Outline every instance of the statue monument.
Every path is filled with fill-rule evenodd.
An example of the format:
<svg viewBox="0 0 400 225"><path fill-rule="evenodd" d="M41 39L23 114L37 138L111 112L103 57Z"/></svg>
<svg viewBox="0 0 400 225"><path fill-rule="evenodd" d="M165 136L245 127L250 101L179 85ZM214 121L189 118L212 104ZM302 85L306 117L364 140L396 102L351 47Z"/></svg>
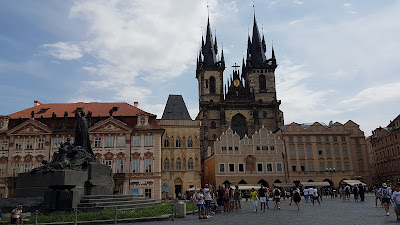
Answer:
<svg viewBox="0 0 400 225"><path fill-rule="evenodd" d="M53 154L52 160L49 164L46 160L42 161L42 166L34 169L30 172L22 173L18 174L17 185L14 197L29 197L44 196L44 208L49 209L66 209L75 208L80 201L83 195L112 195L114 184L111 168L99 162L94 155L90 145L87 121L85 117L85 112L81 112L81 114L75 113L76 122L75 129L75 143L71 144L69 137L66 142L61 144L58 151Z"/></svg>

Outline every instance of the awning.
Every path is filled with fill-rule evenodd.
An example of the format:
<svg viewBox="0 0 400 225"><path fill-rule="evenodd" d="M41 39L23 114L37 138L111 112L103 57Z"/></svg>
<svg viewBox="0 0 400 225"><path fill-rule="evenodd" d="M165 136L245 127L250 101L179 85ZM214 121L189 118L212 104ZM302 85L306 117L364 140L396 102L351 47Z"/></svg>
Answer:
<svg viewBox="0 0 400 225"><path fill-rule="evenodd" d="M188 189L185 191L191 192L199 190L199 188L197 189L194 187Z"/></svg>
<svg viewBox="0 0 400 225"><path fill-rule="evenodd" d="M367 186L367 185L359 180L343 180L340 182L343 182L351 186L359 185L361 184L363 186Z"/></svg>
<svg viewBox="0 0 400 225"><path fill-rule="evenodd" d="M295 187L295 184L293 183L274 183L273 186L278 187Z"/></svg>
<svg viewBox="0 0 400 225"><path fill-rule="evenodd" d="M301 185L305 187L306 186L330 186L330 183L328 182L301 182Z"/></svg>
<svg viewBox="0 0 400 225"><path fill-rule="evenodd" d="M244 184L243 184L241 185L237 185L239 190L251 190L253 187L256 191L257 190L261 188L261 185ZM236 187L234 186L230 186L234 189L236 189Z"/></svg>

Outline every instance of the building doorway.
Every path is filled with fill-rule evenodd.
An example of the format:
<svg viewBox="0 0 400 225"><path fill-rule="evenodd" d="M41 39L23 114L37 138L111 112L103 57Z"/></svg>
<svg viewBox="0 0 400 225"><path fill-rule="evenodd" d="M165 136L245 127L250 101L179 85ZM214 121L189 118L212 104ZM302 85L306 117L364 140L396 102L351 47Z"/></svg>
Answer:
<svg viewBox="0 0 400 225"><path fill-rule="evenodd" d="M180 178L176 178L174 183L175 187L175 198L181 199L183 197L182 194L182 187L183 183L181 179Z"/></svg>

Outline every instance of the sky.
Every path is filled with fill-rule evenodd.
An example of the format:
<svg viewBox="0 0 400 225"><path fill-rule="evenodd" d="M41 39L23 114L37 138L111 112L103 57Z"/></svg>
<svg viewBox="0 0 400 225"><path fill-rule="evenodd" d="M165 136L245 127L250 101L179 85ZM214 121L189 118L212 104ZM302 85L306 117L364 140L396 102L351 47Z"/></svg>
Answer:
<svg viewBox="0 0 400 225"><path fill-rule="evenodd" d="M400 113L400 40L400 1L392 0L379 1L365 0L352 1L290 0L236 0L151 0L95 0L51 1L6 0L0 2L0 115L7 115L33 106L33 101L38 100L43 103L90 102L139 102L139 108L161 117L169 94L182 94L193 120L198 112L198 90L195 76L196 59L209 14L213 35L217 36L219 51L223 48L227 67L224 73L224 82L231 75L234 62L240 65L247 46L247 38L252 29L254 13L267 44L267 57L271 58L271 48L273 43L278 66L275 72L278 99L282 101L280 108L284 113L285 124L323 122L327 124L331 121L345 123L349 120L356 122L368 137L376 127L384 127Z"/></svg>

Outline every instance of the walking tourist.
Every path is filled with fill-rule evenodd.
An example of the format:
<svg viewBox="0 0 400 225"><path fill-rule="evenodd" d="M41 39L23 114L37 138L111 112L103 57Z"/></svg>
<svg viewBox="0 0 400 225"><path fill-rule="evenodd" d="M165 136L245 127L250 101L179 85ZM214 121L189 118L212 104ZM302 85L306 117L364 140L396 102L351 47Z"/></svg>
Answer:
<svg viewBox="0 0 400 225"><path fill-rule="evenodd" d="M266 188L266 206L268 210L269 208L269 204L270 192L269 188Z"/></svg>
<svg viewBox="0 0 400 225"><path fill-rule="evenodd" d="M257 200L258 196L257 198L258 193L256 192L254 188L253 189L252 187L251 192L250 194L252 203L253 203L254 211L257 212L257 206L258 198Z"/></svg>
<svg viewBox="0 0 400 225"><path fill-rule="evenodd" d="M265 213L266 203L266 191L264 187L263 186L262 184L261 187L258 191L258 194L260 202L260 207L261 207L260 211L264 211Z"/></svg>
<svg viewBox="0 0 400 225"><path fill-rule="evenodd" d="M300 203L301 199L300 190L301 189L297 188L293 191L293 200L296 205L299 211Z"/></svg>
<svg viewBox="0 0 400 225"><path fill-rule="evenodd" d="M204 190L205 204L205 214L207 218L211 217L210 213L211 199L211 188L212 188L210 184L210 189L208 184L205 184Z"/></svg>
<svg viewBox="0 0 400 225"><path fill-rule="evenodd" d="M352 190L353 192L355 202L359 201L358 200L358 187L355 185Z"/></svg>
<svg viewBox="0 0 400 225"><path fill-rule="evenodd" d="M236 210L241 209L241 194L238 186L235 186L234 197L235 204L235 208Z"/></svg>
<svg viewBox="0 0 400 225"><path fill-rule="evenodd" d="M377 207L378 203L378 199L381 206L382 204L383 206L381 199L381 193L377 190L380 190L374 186L373 190L375 194L375 206L373 207Z"/></svg>
<svg viewBox="0 0 400 225"><path fill-rule="evenodd" d="M383 183L381 188L378 190L380 193L382 197L382 203L385 209L387 217L388 216L390 215L389 210L390 203L391 199L391 188L386 185L388 184L384 183Z"/></svg>
<svg viewBox="0 0 400 225"><path fill-rule="evenodd" d="M218 198L217 199L217 203L219 207L221 210L221 212L224 205L224 190L222 186L219 186L218 191L217 189L217 194Z"/></svg>
<svg viewBox="0 0 400 225"><path fill-rule="evenodd" d="M280 210L281 210L280 204L281 196L281 191L280 189L276 187L274 190L274 201L277 209Z"/></svg>
<svg viewBox="0 0 400 225"><path fill-rule="evenodd" d="M22 205L19 205L18 207L13 210L12 209L11 216L11 224L15 224L14 223L18 225L22 225L23 224L22 209Z"/></svg>
<svg viewBox="0 0 400 225"><path fill-rule="evenodd" d="M345 191L346 199L349 200L350 200L350 195L351 189L349 185L346 185L344 189Z"/></svg>
<svg viewBox="0 0 400 225"><path fill-rule="evenodd" d="M361 185L363 184L359 184L359 188L358 191L360 198L360 199L363 203L365 199L365 190L363 186Z"/></svg>
<svg viewBox="0 0 400 225"><path fill-rule="evenodd" d="M306 187L303 191L305 202L308 203L309 196L308 192L308 188Z"/></svg>
<svg viewBox="0 0 400 225"><path fill-rule="evenodd" d="M395 206L395 209L397 220L400 220L400 183L396 183L395 190L392 195Z"/></svg>
<svg viewBox="0 0 400 225"><path fill-rule="evenodd" d="M229 185L229 190L228 188L229 192L229 211L233 211L234 207L234 192L233 188Z"/></svg>
<svg viewBox="0 0 400 225"><path fill-rule="evenodd" d="M227 184L225 184L224 193L224 212L228 212L229 210L229 189Z"/></svg>
<svg viewBox="0 0 400 225"><path fill-rule="evenodd" d="M321 204L319 198L318 191L316 187L314 187L312 191L312 197L313 195L312 202L313 206L314 204L315 203L313 202L318 201L319 205Z"/></svg>
<svg viewBox="0 0 400 225"><path fill-rule="evenodd" d="M313 187L309 187L308 190L309 199L311 203L315 202L313 201L314 197L314 188Z"/></svg>
<svg viewBox="0 0 400 225"><path fill-rule="evenodd" d="M199 219L207 219L207 217L205 215L205 210L204 203L205 203L204 201L205 197L203 193L204 193L203 190L204 189L200 189L198 194L197 195L197 199L198 213Z"/></svg>

